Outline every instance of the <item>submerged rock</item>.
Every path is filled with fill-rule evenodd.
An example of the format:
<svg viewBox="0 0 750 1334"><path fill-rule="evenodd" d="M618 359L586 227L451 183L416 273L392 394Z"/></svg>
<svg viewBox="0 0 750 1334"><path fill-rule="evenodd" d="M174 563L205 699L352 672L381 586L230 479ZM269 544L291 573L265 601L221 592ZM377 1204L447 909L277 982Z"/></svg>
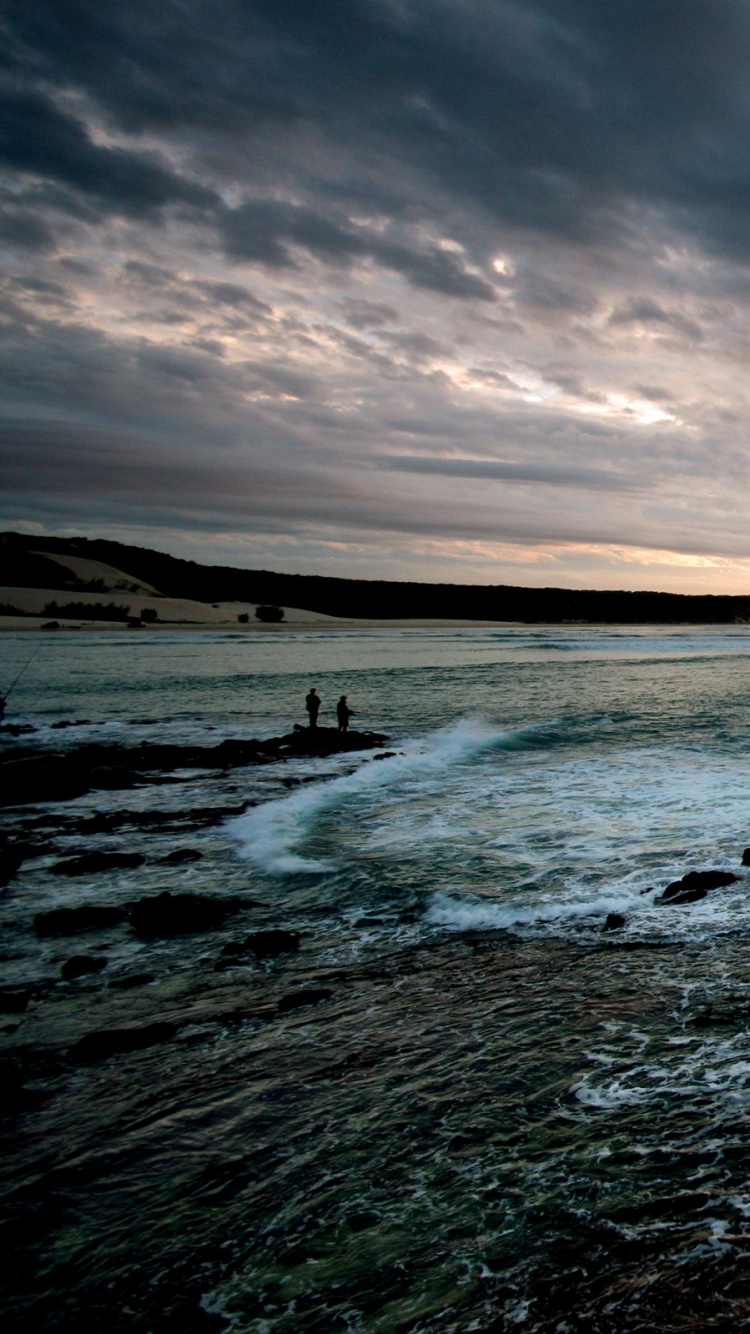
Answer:
<svg viewBox="0 0 750 1334"><path fill-rule="evenodd" d="M33 926L37 936L44 937L63 935L74 935L106 928L124 921L126 917L124 908L94 905L82 905L74 908L63 908L37 914L33 920Z"/></svg>
<svg viewBox="0 0 750 1334"><path fill-rule="evenodd" d="M130 904L130 920L138 936L143 939L190 934L216 929L224 923L226 917L239 911L244 905L241 899L227 897L219 898L186 893L173 895L167 890L158 895L145 897Z"/></svg>
<svg viewBox="0 0 750 1334"><path fill-rule="evenodd" d="M94 1062L112 1055L142 1050L172 1040L178 1031L178 1027L175 1023L165 1022L157 1022L151 1024L93 1031L82 1038L69 1049L68 1055L71 1060L82 1063Z"/></svg>
<svg viewBox="0 0 750 1334"><path fill-rule="evenodd" d="M310 988L287 994L278 1001L278 1010L281 1015L303 1007L317 1005L322 1001L332 998L333 990L326 988Z"/></svg>
<svg viewBox="0 0 750 1334"><path fill-rule="evenodd" d="M222 955L226 957L238 957L251 952L258 958L273 958L285 953L298 951L300 942L300 932L282 929L270 929L249 934L242 942L231 942L223 947Z"/></svg>
<svg viewBox="0 0 750 1334"><path fill-rule="evenodd" d="M130 869L142 865L145 861L145 857L139 853L109 853L96 851L77 857L69 858L59 862L51 868L54 874L74 877L114 869Z"/></svg>
<svg viewBox="0 0 750 1334"><path fill-rule="evenodd" d="M124 990L129 990L152 983L155 979L153 974L149 972L141 972L137 973L125 974L110 980L108 984L109 988Z"/></svg>
<svg viewBox="0 0 750 1334"><path fill-rule="evenodd" d="M108 962L106 958L87 955L79 955L67 960L61 967L61 976L63 980L73 980L85 975L94 974L101 971L106 967Z"/></svg>
<svg viewBox="0 0 750 1334"><path fill-rule="evenodd" d="M178 865L193 862L202 859L204 853L192 848L177 849L158 859L157 864L170 865Z"/></svg>

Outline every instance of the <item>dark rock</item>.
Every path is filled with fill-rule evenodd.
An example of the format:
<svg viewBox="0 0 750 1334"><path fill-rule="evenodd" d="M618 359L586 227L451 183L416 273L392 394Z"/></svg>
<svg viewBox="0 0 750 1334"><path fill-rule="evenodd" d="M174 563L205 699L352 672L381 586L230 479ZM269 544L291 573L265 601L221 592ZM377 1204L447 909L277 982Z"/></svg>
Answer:
<svg viewBox="0 0 750 1334"><path fill-rule="evenodd" d="M67 753L32 752L22 756L0 757L0 770L3 780L0 790L0 806L17 806L32 802L61 801L74 799L91 790L114 790L132 787L139 783L160 781L153 775L170 773L183 768L223 770L276 761L290 754L324 756L336 753L374 749L388 740L383 734L354 732L342 734L335 729L318 728L296 731L285 736L261 741L254 739L228 739L216 746L184 746L164 744L145 744L138 746L87 744Z"/></svg>
<svg viewBox="0 0 750 1334"><path fill-rule="evenodd" d="M395 757L397 754L397 752L386 751L382 751L372 757L373 760L383 760L389 758Z"/></svg>
<svg viewBox="0 0 750 1334"><path fill-rule="evenodd" d="M750 847L744 849L742 856L742 860L741 864L744 866L750 866Z"/></svg>
<svg viewBox="0 0 750 1334"><path fill-rule="evenodd" d="M684 1216L705 1208L711 1198L706 1192L695 1191L643 1201L630 1205L621 1206L608 1211L609 1218L619 1223L635 1224L648 1220Z"/></svg>
<svg viewBox="0 0 750 1334"><path fill-rule="evenodd" d="M6 886L14 876L24 861L24 856L21 850L11 846L0 849L0 887Z"/></svg>
<svg viewBox="0 0 750 1334"><path fill-rule="evenodd" d="M302 1007L316 1005L322 1001L330 999L333 993L329 988L311 988L290 993L280 999L278 1003L278 1011L283 1014Z"/></svg>
<svg viewBox="0 0 750 1334"><path fill-rule="evenodd" d="M297 725L293 732L276 739L281 754L325 756L337 753L375 749L382 746L389 738L385 735L372 732L350 731L342 734L336 728L304 728Z"/></svg>
<svg viewBox="0 0 750 1334"><path fill-rule="evenodd" d="M128 869L137 867L145 863L145 857L139 853L109 853L96 851L77 857L69 858L59 862L51 868L54 874L75 877L115 869Z"/></svg>
<svg viewBox="0 0 750 1334"><path fill-rule="evenodd" d="M662 902L674 901L679 897L679 902L689 902L695 899L683 897L686 892L699 890L704 892L693 896L697 898L703 898L706 892L712 889L726 886L736 882L740 878L733 873L714 870L700 872L691 872L679 880L670 883L665 889L661 897Z"/></svg>
<svg viewBox="0 0 750 1334"><path fill-rule="evenodd" d="M609 913L601 932L609 932L621 929L626 923L626 917L617 913Z"/></svg>
<svg viewBox="0 0 750 1334"><path fill-rule="evenodd" d="M5 723L0 726L0 734L15 737L36 732L37 728L28 724L13 724Z"/></svg>
<svg viewBox="0 0 750 1334"><path fill-rule="evenodd" d="M178 865L193 862L202 859L203 855L198 849L187 848L177 849L158 859L157 864L172 865Z"/></svg>
<svg viewBox="0 0 750 1334"><path fill-rule="evenodd" d="M690 890L684 890L680 892L675 892L668 898L665 894L655 900L655 902L664 903L668 903L674 906L678 906L702 900L707 896L708 891L703 888L697 888Z"/></svg>
<svg viewBox="0 0 750 1334"><path fill-rule="evenodd" d="M0 988L0 1014L18 1014L25 1013L30 1000L36 995L34 988Z"/></svg>
<svg viewBox="0 0 750 1334"><path fill-rule="evenodd" d="M94 1031L84 1036L69 1049L68 1055L71 1060L83 1063L94 1062L112 1055L132 1052L149 1048L173 1040L178 1030L178 1025L168 1022L157 1022L152 1024Z"/></svg>
<svg viewBox="0 0 750 1334"><path fill-rule="evenodd" d="M99 972L107 966L107 959L88 955L79 955L67 960L61 967L61 977L65 980L73 980L82 976Z"/></svg>
<svg viewBox="0 0 750 1334"><path fill-rule="evenodd" d="M226 956L239 956L251 952L258 958L274 958L284 953L298 951L300 941L300 932L281 929L272 929L253 933L245 938L244 942L235 942L225 945L222 950L222 954Z"/></svg>
<svg viewBox="0 0 750 1334"><path fill-rule="evenodd" d="M154 974L147 972L128 974L113 979L107 984L110 988L126 990L149 984L154 981Z"/></svg>
<svg viewBox="0 0 750 1334"><path fill-rule="evenodd" d="M124 921L126 914L124 908L92 905L83 905L75 908L63 908L37 914L34 918L33 924L36 934L41 937L75 935L106 928Z"/></svg>
<svg viewBox="0 0 750 1334"><path fill-rule="evenodd" d="M17 1061L5 1058L0 1061L0 1115L8 1117L16 1116L24 1112L38 1107L49 1095L40 1091L27 1089L24 1085L26 1074Z"/></svg>
<svg viewBox="0 0 750 1334"><path fill-rule="evenodd" d="M228 915L235 913L244 905L241 900L233 898L216 898L192 894L172 894L166 891L158 895L145 897L129 905L131 922L138 936L143 939L196 933L215 929L221 926Z"/></svg>

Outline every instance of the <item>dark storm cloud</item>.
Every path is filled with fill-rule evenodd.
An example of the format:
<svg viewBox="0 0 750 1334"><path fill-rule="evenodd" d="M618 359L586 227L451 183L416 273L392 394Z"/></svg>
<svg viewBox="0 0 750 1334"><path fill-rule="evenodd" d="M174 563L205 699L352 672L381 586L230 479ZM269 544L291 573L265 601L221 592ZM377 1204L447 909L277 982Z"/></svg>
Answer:
<svg viewBox="0 0 750 1334"><path fill-rule="evenodd" d="M502 222L581 240L603 236L619 226L618 207L626 199L667 208L678 225L731 254L748 254L750 197L747 144L750 111L744 92L750 49L750 14L745 0L622 0L608 5L592 0L462 3L446 0L415 4L360 0L320 6L301 0L197 0L155 7L150 0L35 0L33 6L4 1L10 58L16 73L84 89L124 130L205 131L228 136L260 130L271 135L282 180L300 126L310 125L341 146L411 164L443 192L473 200ZM287 263L290 220L276 232L248 213L228 225L229 243L267 263ZM138 173L137 165L97 159L62 128L54 127L72 175ZM350 255L355 244L300 215L290 230L316 253ZM147 176L133 183L133 198L149 202L182 186ZM396 177L380 185L392 191Z"/></svg>
<svg viewBox="0 0 750 1334"><path fill-rule="evenodd" d="M141 154L113 147L101 147L92 142L82 124L71 116L60 112L49 99L37 94L29 95L0 92L0 162L23 173L60 183L95 198L103 205L133 215L147 214L168 204L182 203L203 209L217 202L214 194L202 186L183 179Z"/></svg>
<svg viewBox="0 0 750 1334"><path fill-rule="evenodd" d="M422 251L382 237L369 227L343 225L306 207L266 200L250 203L225 213L221 220L227 254L236 259L256 261L274 268L296 268L293 247L298 246L325 262L346 266L358 259L372 259L383 267L400 273L413 285L454 297L495 301L494 288L482 278L467 271L452 252L433 248Z"/></svg>
<svg viewBox="0 0 750 1334"><path fill-rule="evenodd" d="M0 240L13 247L17 247L24 250L46 252L55 250L55 235L44 219L28 209L11 206L3 208L0 212Z"/></svg>

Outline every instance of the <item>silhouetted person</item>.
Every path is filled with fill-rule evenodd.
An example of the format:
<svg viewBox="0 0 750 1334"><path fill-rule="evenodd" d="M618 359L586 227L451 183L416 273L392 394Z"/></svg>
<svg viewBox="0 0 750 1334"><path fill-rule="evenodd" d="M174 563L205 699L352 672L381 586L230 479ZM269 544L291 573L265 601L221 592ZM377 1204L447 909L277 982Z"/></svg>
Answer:
<svg viewBox="0 0 750 1334"><path fill-rule="evenodd" d="M314 730L317 726L317 720L321 702L319 697L316 692L316 688L312 687L306 697L305 703L309 718L309 727Z"/></svg>
<svg viewBox="0 0 750 1334"><path fill-rule="evenodd" d="M349 708L347 704L347 696L342 695L339 700L336 708L338 724L338 731L344 733L348 730L349 718L354 715L355 711Z"/></svg>

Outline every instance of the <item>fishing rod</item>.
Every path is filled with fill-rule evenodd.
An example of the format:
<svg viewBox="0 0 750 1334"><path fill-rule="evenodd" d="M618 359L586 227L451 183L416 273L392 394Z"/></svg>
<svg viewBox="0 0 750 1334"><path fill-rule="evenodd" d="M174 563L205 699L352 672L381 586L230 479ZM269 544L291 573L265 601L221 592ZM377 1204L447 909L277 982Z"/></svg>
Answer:
<svg viewBox="0 0 750 1334"><path fill-rule="evenodd" d="M7 702L8 697L31 663L40 651L43 644L39 644L32 654L24 664L8 688L0 697L5 702Z"/></svg>

